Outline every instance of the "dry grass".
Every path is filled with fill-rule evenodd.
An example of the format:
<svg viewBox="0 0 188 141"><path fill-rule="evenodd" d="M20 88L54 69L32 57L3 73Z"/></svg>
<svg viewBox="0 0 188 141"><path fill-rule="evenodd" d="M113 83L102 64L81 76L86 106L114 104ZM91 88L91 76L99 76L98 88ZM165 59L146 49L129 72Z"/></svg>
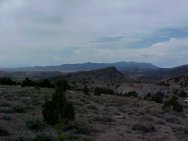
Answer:
<svg viewBox="0 0 188 141"><path fill-rule="evenodd" d="M166 113L162 111L161 107L162 105L154 102L132 97L126 97L110 95L93 96L92 93L89 95L85 95L80 91L68 91L67 94L68 99L72 101L76 110L76 122L70 126L73 129L67 128L66 132L70 135L77 139L88 140L94 139L97 141L167 141L177 141L188 140L187 128L188 122L186 115L181 114L177 114L173 112ZM4 141L9 138L16 139L21 137L33 139L41 132L48 135L55 136L56 134L55 128L49 126L41 121L42 117L41 111L45 96L48 97L53 93L54 89L47 89L25 88L18 87L0 86L0 123L7 132L7 136L0 136L0 140ZM188 112L186 108L184 113ZM32 129L36 127L37 130ZM30 119L27 117L33 117Z"/></svg>

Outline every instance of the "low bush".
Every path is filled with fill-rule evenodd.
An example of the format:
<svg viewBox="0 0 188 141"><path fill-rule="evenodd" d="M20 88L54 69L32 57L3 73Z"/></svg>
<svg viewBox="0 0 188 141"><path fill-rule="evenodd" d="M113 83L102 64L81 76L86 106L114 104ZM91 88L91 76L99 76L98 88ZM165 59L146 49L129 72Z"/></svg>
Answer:
<svg viewBox="0 0 188 141"><path fill-rule="evenodd" d="M94 94L94 95L99 96L101 95L101 92L99 87L97 87L96 89L95 87Z"/></svg>
<svg viewBox="0 0 188 141"><path fill-rule="evenodd" d="M64 133L61 133L59 132L57 137L56 137L55 141L67 141L68 139L68 135Z"/></svg>
<svg viewBox="0 0 188 141"><path fill-rule="evenodd" d="M183 137L188 136L188 127L172 127L172 131L177 134L175 135L179 138L185 138Z"/></svg>
<svg viewBox="0 0 188 141"><path fill-rule="evenodd" d="M105 116L101 117L97 116L93 118L94 121L105 122L112 122L114 120L112 118L108 116Z"/></svg>
<svg viewBox="0 0 188 141"><path fill-rule="evenodd" d="M175 116L168 116L164 118L166 119L165 120L170 123L174 123L179 124L180 122L180 120Z"/></svg>
<svg viewBox="0 0 188 141"><path fill-rule="evenodd" d="M94 91L94 95L99 96L102 94L109 94L113 95L114 93L114 91L113 90L109 88L97 87L96 87Z"/></svg>
<svg viewBox="0 0 188 141"><path fill-rule="evenodd" d="M7 141L28 141L28 138L23 136L19 136L21 137L12 138L8 138Z"/></svg>
<svg viewBox="0 0 188 141"><path fill-rule="evenodd" d="M11 79L12 78L6 77L2 77L4 78L0 78L0 85L16 85L16 82Z"/></svg>
<svg viewBox="0 0 188 141"><path fill-rule="evenodd" d="M28 86L31 87L36 87L38 90L40 87L45 88L54 88L55 87L54 84L53 84L47 79L42 80L38 81L32 81L32 80L28 78L24 78L26 79L22 81L21 86L24 87Z"/></svg>
<svg viewBox="0 0 188 141"><path fill-rule="evenodd" d="M182 97L186 97L187 96L186 92L182 90L182 91L179 92L179 96Z"/></svg>
<svg viewBox="0 0 188 141"><path fill-rule="evenodd" d="M136 91L129 91L131 92L127 92L124 96L129 97L137 97L138 95Z"/></svg>
<svg viewBox="0 0 188 141"><path fill-rule="evenodd" d="M38 133L34 139L34 141L53 141L53 138L50 136L44 133Z"/></svg>
<svg viewBox="0 0 188 141"><path fill-rule="evenodd" d="M63 131L67 133L77 134L86 135L91 135L91 134L93 130L87 123L78 121L73 121L75 122L69 122L63 126Z"/></svg>
<svg viewBox="0 0 188 141"><path fill-rule="evenodd" d="M183 112L183 106L180 104L179 103L177 100L179 99L176 97L171 97L170 99L165 101L162 107L163 110L168 111L172 110L178 112Z"/></svg>
<svg viewBox="0 0 188 141"><path fill-rule="evenodd" d="M132 130L133 130L137 131L141 133L150 133L156 131L155 127L153 127L155 126L149 123L135 123L134 125L133 123Z"/></svg>
<svg viewBox="0 0 188 141"><path fill-rule="evenodd" d="M44 79L44 80L38 82L38 86L41 87L43 87L46 88L44 87L48 88L52 88L56 87L52 84L51 83L48 79Z"/></svg>
<svg viewBox="0 0 188 141"><path fill-rule="evenodd" d="M98 108L96 106L92 105L88 105L87 108L93 110L98 110Z"/></svg>
<svg viewBox="0 0 188 141"><path fill-rule="evenodd" d="M35 86L35 83L31 80L29 78L25 78L25 80L23 80L21 85L22 87L29 86Z"/></svg>
<svg viewBox="0 0 188 141"><path fill-rule="evenodd" d="M151 99L151 93L149 93L144 96L144 100L148 100Z"/></svg>
<svg viewBox="0 0 188 141"><path fill-rule="evenodd" d="M45 123L41 122L43 121L35 117L28 117L25 119L25 123L27 127L27 128L37 130L42 128L44 124Z"/></svg>
<svg viewBox="0 0 188 141"><path fill-rule="evenodd" d="M2 117L0 119L7 120L8 121L12 119L12 116L8 115L4 114L6 115L2 115Z"/></svg>
<svg viewBox="0 0 188 141"><path fill-rule="evenodd" d="M173 107L173 111L179 112L183 112L183 106L177 102L175 103L174 103Z"/></svg>
<svg viewBox="0 0 188 141"><path fill-rule="evenodd" d="M9 136L11 134L7 131L9 130L7 130L2 127L0 127L0 136Z"/></svg>
<svg viewBox="0 0 188 141"><path fill-rule="evenodd" d="M8 114L10 114L14 113L13 109L9 107L5 107L1 109L0 108L0 112Z"/></svg>
<svg viewBox="0 0 188 141"><path fill-rule="evenodd" d="M156 102L157 103L163 103L164 93L160 92L156 92L158 93L152 95L151 98L151 100Z"/></svg>
<svg viewBox="0 0 188 141"><path fill-rule="evenodd" d="M89 95L89 90L86 84L83 89L83 93L87 95Z"/></svg>
<svg viewBox="0 0 188 141"><path fill-rule="evenodd" d="M26 108L22 105L16 105L13 107L13 111L17 113L26 113Z"/></svg>
<svg viewBox="0 0 188 141"><path fill-rule="evenodd" d="M156 83L161 86L167 86L165 87L170 86L167 82L163 81L159 81L161 82Z"/></svg>

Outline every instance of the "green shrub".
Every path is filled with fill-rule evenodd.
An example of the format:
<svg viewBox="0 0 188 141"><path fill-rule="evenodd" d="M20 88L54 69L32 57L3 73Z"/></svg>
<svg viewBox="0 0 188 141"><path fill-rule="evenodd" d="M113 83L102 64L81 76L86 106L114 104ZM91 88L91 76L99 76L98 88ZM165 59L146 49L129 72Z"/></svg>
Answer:
<svg viewBox="0 0 188 141"><path fill-rule="evenodd" d="M8 138L7 141L27 141L29 140L25 137L21 136L21 137L12 138Z"/></svg>
<svg viewBox="0 0 188 141"><path fill-rule="evenodd" d="M63 90L62 91L66 92L66 91L71 89L71 88L67 81L63 80L59 80L55 82L55 87L59 89L59 88Z"/></svg>
<svg viewBox="0 0 188 141"><path fill-rule="evenodd" d="M101 116L97 116L93 118L94 121L105 122L112 122L114 120L112 118L108 116L104 116L100 117Z"/></svg>
<svg viewBox="0 0 188 141"><path fill-rule="evenodd" d="M42 128L44 124L43 124L42 120L38 119L35 117L29 117L25 119L25 123L26 125L29 129L33 129L37 130Z"/></svg>
<svg viewBox="0 0 188 141"><path fill-rule="evenodd" d="M2 119L5 120L9 121L10 120L12 119L12 116L8 115L2 115Z"/></svg>
<svg viewBox="0 0 188 141"><path fill-rule="evenodd" d="M13 111L17 113L25 113L26 112L26 108L22 105L16 105L13 107Z"/></svg>
<svg viewBox="0 0 188 141"><path fill-rule="evenodd" d="M21 85L22 87L29 86L34 86L35 85L34 82L27 77L26 76L25 80L23 80Z"/></svg>
<svg viewBox="0 0 188 141"><path fill-rule="evenodd" d="M168 111L166 110L171 110L172 109L174 111L179 112L183 112L183 106L180 104L179 103L177 100L179 99L176 97L171 97L170 99L165 101L163 105L162 109Z"/></svg>
<svg viewBox="0 0 188 141"><path fill-rule="evenodd" d="M87 106L88 109L93 110L98 110L98 109L95 105L91 105L91 104Z"/></svg>
<svg viewBox="0 0 188 141"><path fill-rule="evenodd" d="M40 133L38 134L37 134L34 140L35 141L53 141L53 138L51 136L47 135L44 133Z"/></svg>
<svg viewBox="0 0 188 141"><path fill-rule="evenodd" d="M94 91L94 95L99 96L102 94L109 94L113 95L114 93L114 91L113 90L109 88L97 87L96 87Z"/></svg>
<svg viewBox="0 0 188 141"><path fill-rule="evenodd" d="M151 98L151 93L149 93L144 96L144 100L152 99Z"/></svg>
<svg viewBox="0 0 188 141"><path fill-rule="evenodd" d="M2 77L4 78L0 78L0 84L3 85L16 85L16 82L11 79L12 78L6 77Z"/></svg>
<svg viewBox="0 0 188 141"><path fill-rule="evenodd" d="M137 97L139 95L135 92L137 91L129 91L131 92L127 92L124 96L129 97Z"/></svg>
<svg viewBox="0 0 188 141"><path fill-rule="evenodd" d="M45 79L41 81L41 83L40 81L38 85L41 87L52 88L54 88L54 85L52 84L51 83L48 79Z"/></svg>
<svg viewBox="0 0 188 141"><path fill-rule="evenodd" d="M152 95L151 100L156 102L157 103L162 103L163 102L164 94L165 93L159 92L155 93L157 94Z"/></svg>
<svg viewBox="0 0 188 141"><path fill-rule="evenodd" d="M10 134L7 130L2 127L0 127L0 136L9 136Z"/></svg>
<svg viewBox="0 0 188 141"><path fill-rule="evenodd" d="M69 102L65 102L63 108L63 114L62 112L63 117L61 117L65 120L71 120L71 121L75 119L75 111L73 105Z"/></svg>
<svg viewBox="0 0 188 141"><path fill-rule="evenodd" d="M57 87L55 91L52 96L52 99L50 100L45 100L45 102L43 106L43 112L42 110L43 116L46 122L53 125L60 121L65 120L65 121L69 120L73 120L75 118L75 114L73 105L69 102L66 101L66 98L65 93L68 88L67 83L63 81L62 83L61 81L56 84Z"/></svg>
<svg viewBox="0 0 188 141"><path fill-rule="evenodd" d="M183 140L184 137L188 135L188 127L172 127L172 131L175 133L177 134L175 135L179 138L182 138Z"/></svg>
<svg viewBox="0 0 188 141"><path fill-rule="evenodd" d="M42 112L44 119L47 123L52 125L56 124L59 120L59 114L56 112L54 108L53 103L51 100L45 100L45 102L43 106Z"/></svg>
<svg viewBox="0 0 188 141"><path fill-rule="evenodd" d="M0 112L8 114L10 114L14 113L13 109L9 107L5 107L2 109L0 109Z"/></svg>
<svg viewBox="0 0 188 141"><path fill-rule="evenodd" d="M171 103L170 105L169 101L164 101L164 103L162 107L162 110L165 111L170 111L171 109Z"/></svg>
<svg viewBox="0 0 188 141"><path fill-rule="evenodd" d="M101 95L101 92L99 87L97 87L96 89L95 87L94 94L94 95L99 96Z"/></svg>
<svg viewBox="0 0 188 141"><path fill-rule="evenodd" d="M58 135L55 140L56 141L67 141L68 140L68 136L64 133L58 133Z"/></svg>
<svg viewBox="0 0 188 141"><path fill-rule="evenodd" d="M63 131L69 133L71 132L73 134L78 134L87 135L91 135L92 129L87 123L83 122L76 121L74 122L69 122L63 126Z"/></svg>
<svg viewBox="0 0 188 141"><path fill-rule="evenodd" d="M151 124L147 123L143 124L145 123L135 123L134 125L133 123L132 130L133 130L143 133L150 133L156 131L155 127Z"/></svg>
<svg viewBox="0 0 188 141"><path fill-rule="evenodd" d="M165 119L167 122L179 124L180 122L180 120L175 116L169 116L165 117Z"/></svg>
<svg viewBox="0 0 188 141"><path fill-rule="evenodd" d="M89 95L89 90L86 84L83 89L83 93L87 95Z"/></svg>
<svg viewBox="0 0 188 141"><path fill-rule="evenodd" d="M179 96L182 97L186 97L187 96L185 90L184 92L183 90L179 92Z"/></svg>
<svg viewBox="0 0 188 141"><path fill-rule="evenodd" d="M163 81L161 81L157 83L158 85L165 86L170 86L167 82Z"/></svg>
<svg viewBox="0 0 188 141"><path fill-rule="evenodd" d="M183 106L181 105L177 102L175 103L174 103L173 107L173 111L179 112L183 112Z"/></svg>

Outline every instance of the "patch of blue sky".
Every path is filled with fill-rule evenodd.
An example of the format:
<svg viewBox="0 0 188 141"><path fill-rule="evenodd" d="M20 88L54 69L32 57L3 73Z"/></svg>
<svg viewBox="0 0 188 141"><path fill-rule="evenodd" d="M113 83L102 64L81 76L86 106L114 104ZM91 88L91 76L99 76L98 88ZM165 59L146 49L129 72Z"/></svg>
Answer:
<svg viewBox="0 0 188 141"><path fill-rule="evenodd" d="M142 37L141 38L139 41L134 42L127 45L128 48L145 48L150 47L154 44L164 42L170 40L172 38L187 38L188 36L188 27L183 27L181 28L167 28L159 30L149 35Z"/></svg>

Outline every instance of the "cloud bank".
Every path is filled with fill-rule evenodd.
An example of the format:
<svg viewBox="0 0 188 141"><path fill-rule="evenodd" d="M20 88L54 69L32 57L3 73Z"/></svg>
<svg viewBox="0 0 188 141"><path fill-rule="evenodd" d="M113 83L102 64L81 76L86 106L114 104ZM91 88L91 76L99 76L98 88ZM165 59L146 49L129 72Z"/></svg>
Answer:
<svg viewBox="0 0 188 141"><path fill-rule="evenodd" d="M67 63L75 63L92 61L93 62L137 61L142 62L149 62L162 67L171 67L184 64L188 64L188 14L188 0L160 0L156 1L152 0L83 0L76 1L72 0L22 0L17 1L13 0L0 0L0 65L3 66L7 65L11 66L52 65Z"/></svg>

